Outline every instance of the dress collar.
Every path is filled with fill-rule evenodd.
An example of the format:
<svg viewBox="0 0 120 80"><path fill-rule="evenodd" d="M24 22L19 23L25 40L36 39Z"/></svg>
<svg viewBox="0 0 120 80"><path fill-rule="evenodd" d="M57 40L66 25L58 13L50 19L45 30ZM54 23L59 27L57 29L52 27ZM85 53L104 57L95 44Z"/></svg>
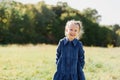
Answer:
<svg viewBox="0 0 120 80"><path fill-rule="evenodd" d="M72 42L75 47L76 45L78 41L79 40L75 39L70 42ZM65 37L64 40L64 45L66 45L69 41L67 37Z"/></svg>

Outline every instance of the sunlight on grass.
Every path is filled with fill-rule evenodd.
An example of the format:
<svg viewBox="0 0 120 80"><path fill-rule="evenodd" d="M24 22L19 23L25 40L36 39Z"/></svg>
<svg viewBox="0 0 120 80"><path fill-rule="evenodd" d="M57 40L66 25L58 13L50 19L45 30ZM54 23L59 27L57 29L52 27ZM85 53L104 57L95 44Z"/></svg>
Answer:
<svg viewBox="0 0 120 80"><path fill-rule="evenodd" d="M41 44L39 45L23 45L25 46L18 45L0 46L0 80L52 80L52 78L56 69L55 59L56 55L56 45L49 45ZM108 48L90 47L84 47L85 51L85 58L86 64L84 69L86 77L86 80L120 80L120 59L119 61L120 55L120 48Z"/></svg>

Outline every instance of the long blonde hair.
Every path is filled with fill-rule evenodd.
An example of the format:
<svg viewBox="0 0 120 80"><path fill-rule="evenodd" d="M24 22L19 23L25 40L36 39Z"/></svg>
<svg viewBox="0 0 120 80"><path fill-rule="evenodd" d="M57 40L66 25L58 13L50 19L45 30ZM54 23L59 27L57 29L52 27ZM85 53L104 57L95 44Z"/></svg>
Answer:
<svg viewBox="0 0 120 80"><path fill-rule="evenodd" d="M81 38L83 33L84 33L82 23L81 21L72 20L68 20L70 21L67 21L65 28L65 36L67 36L67 34L66 29L72 24L78 25L79 27L79 32L77 38L78 39L80 39Z"/></svg>

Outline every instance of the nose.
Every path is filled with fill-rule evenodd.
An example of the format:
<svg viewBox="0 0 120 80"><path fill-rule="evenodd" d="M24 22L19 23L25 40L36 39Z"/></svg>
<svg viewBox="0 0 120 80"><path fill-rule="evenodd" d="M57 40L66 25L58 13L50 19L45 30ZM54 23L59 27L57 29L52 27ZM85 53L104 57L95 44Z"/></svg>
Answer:
<svg viewBox="0 0 120 80"><path fill-rule="evenodd" d="M77 32L73 31L72 30L72 34L75 34Z"/></svg>

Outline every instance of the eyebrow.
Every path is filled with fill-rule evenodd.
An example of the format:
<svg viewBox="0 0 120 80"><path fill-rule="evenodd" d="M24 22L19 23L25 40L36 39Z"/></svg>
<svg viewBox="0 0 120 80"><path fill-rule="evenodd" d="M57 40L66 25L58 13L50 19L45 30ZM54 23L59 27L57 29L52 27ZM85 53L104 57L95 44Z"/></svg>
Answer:
<svg viewBox="0 0 120 80"><path fill-rule="evenodd" d="M80 25L81 24L77 23L76 24L80 27Z"/></svg>
<svg viewBox="0 0 120 80"><path fill-rule="evenodd" d="M78 23L74 23L74 24L79 26L80 29L80 24Z"/></svg>

